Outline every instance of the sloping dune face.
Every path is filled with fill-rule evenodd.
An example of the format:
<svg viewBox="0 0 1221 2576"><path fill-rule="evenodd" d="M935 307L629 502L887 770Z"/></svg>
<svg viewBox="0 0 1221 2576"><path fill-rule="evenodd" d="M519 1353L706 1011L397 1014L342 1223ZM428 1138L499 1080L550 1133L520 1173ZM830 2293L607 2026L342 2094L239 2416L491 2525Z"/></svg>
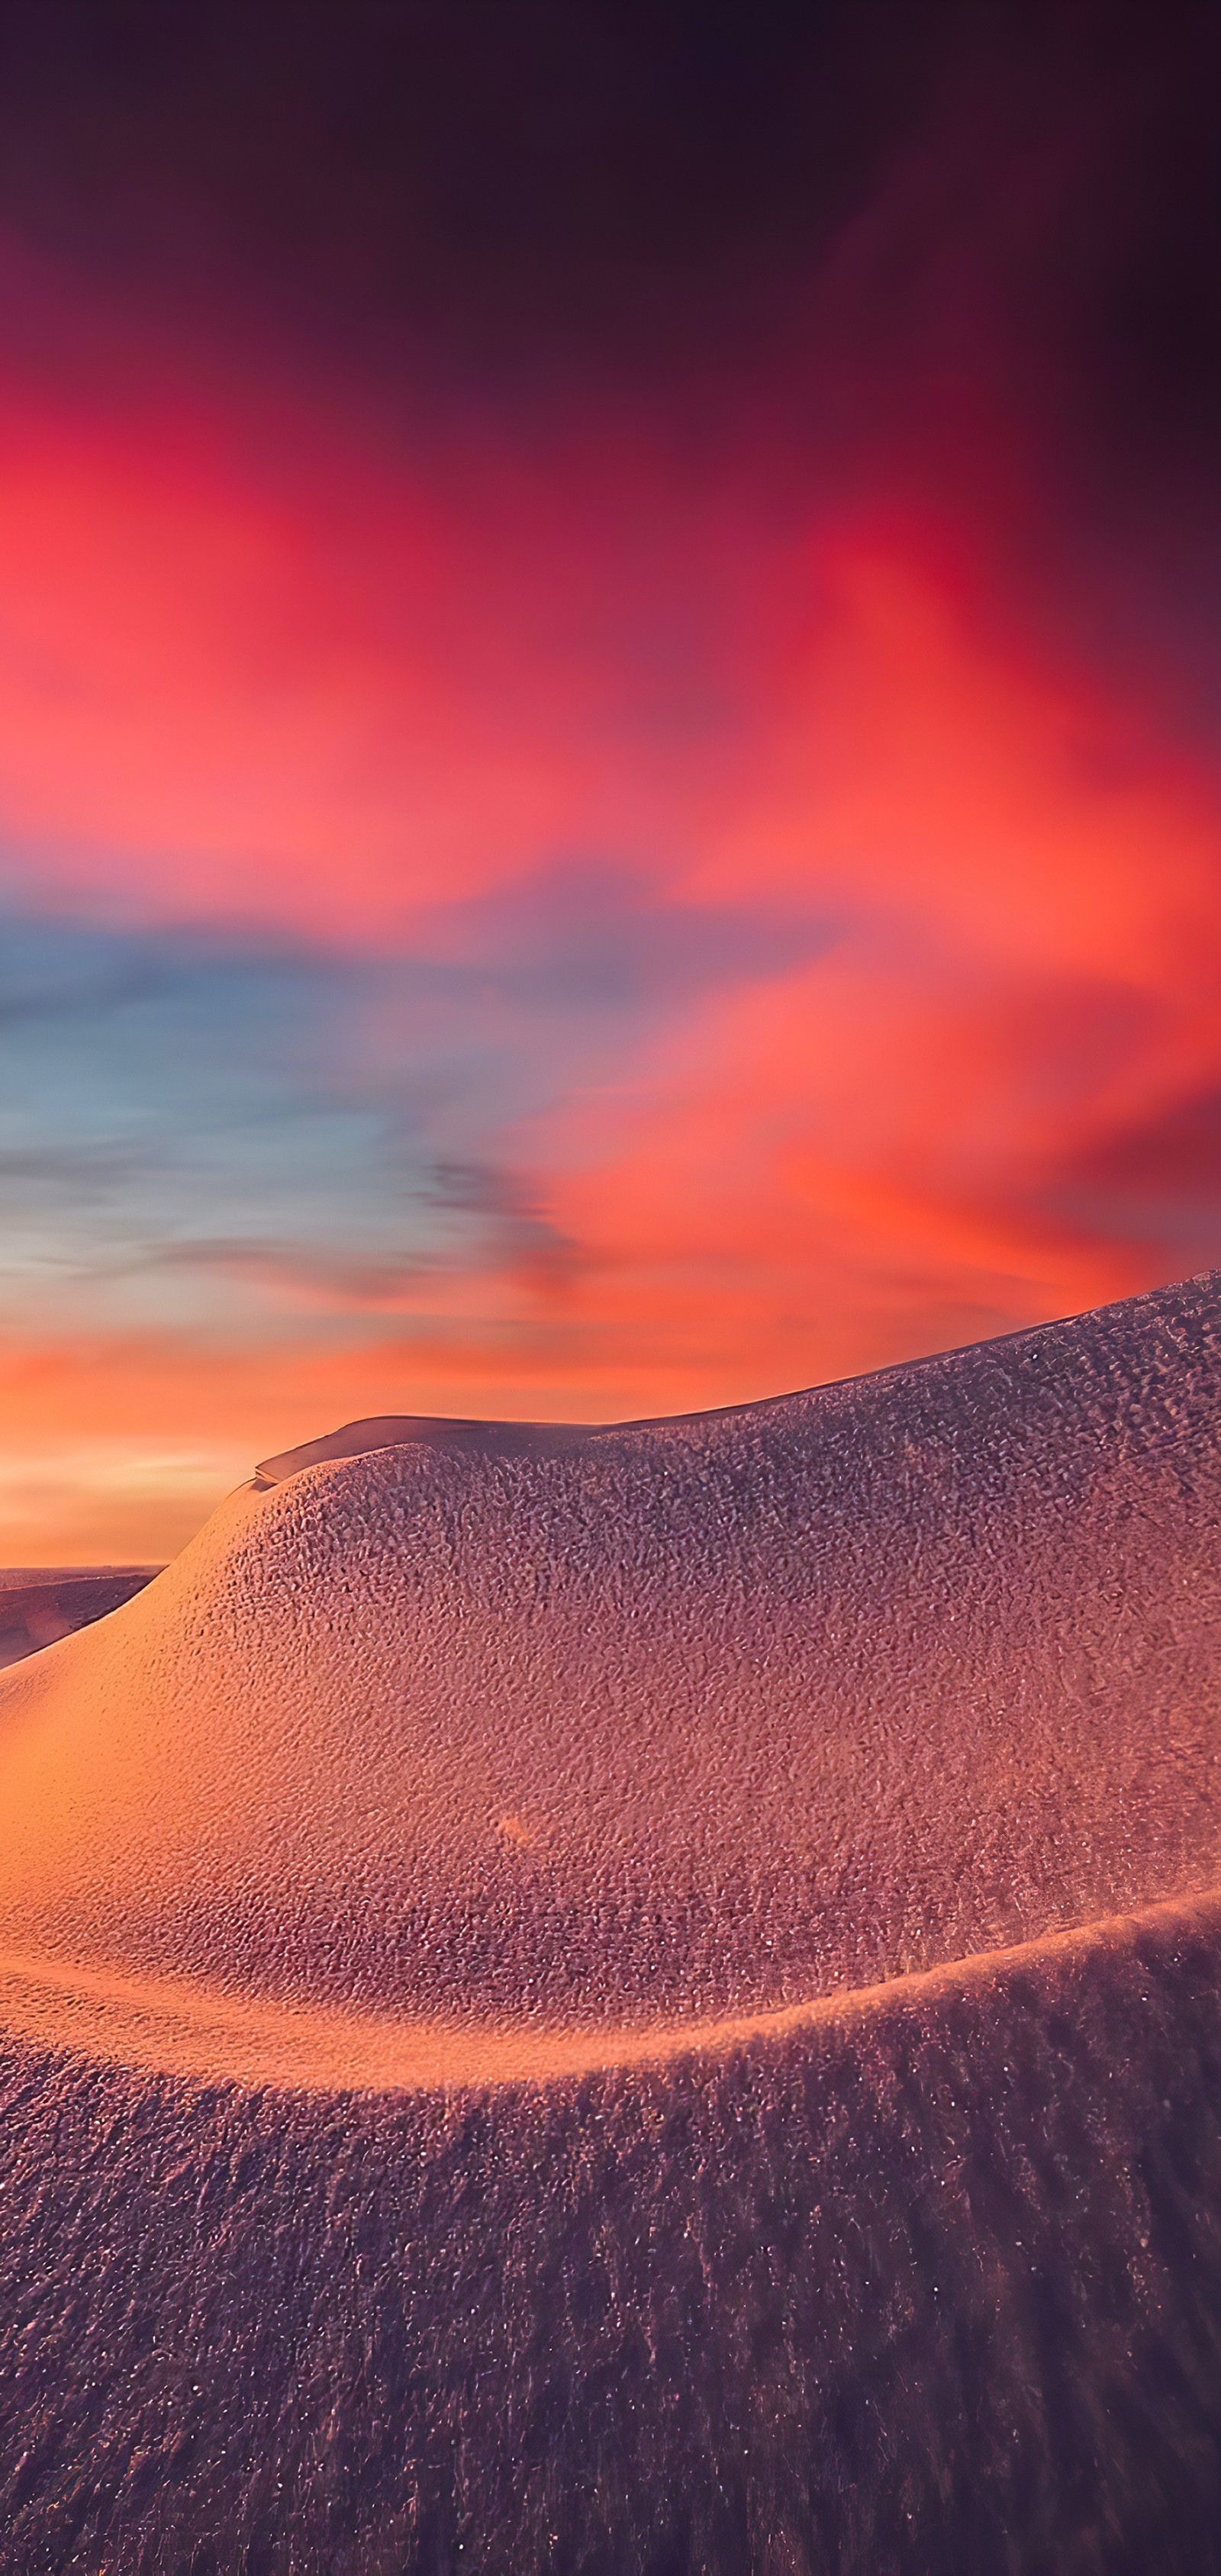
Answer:
<svg viewBox="0 0 1221 2576"><path fill-rule="evenodd" d="M1217 1865L1219 1281L1213 1279L881 1378L714 1417L605 1430L366 1422L275 1462L138 1598L0 1681L0 2522L5 2576L141 2576L793 2576L1210 2576L1221 2569L1221 1880Z"/></svg>
<svg viewBox="0 0 1221 2576"><path fill-rule="evenodd" d="M477 2090L342 2097L187 2084L0 2040L0 2495L5 2576L253 2576L930 2576L1214 2576L1221 2563L1221 1907L1186 1908L917 1994L905 1979L866 2014L660 2067Z"/></svg>
<svg viewBox="0 0 1221 2576"><path fill-rule="evenodd" d="M131 1979L184 1978L249 1999L458 2026L567 2030L631 2031L785 2008L1211 1886L1221 1875L1221 1560L1221 1283L1214 1276L1073 1321L866 1380L704 1418L511 1441L458 1426L294 1468L233 1497L174 1566L114 1616L0 1680L0 1940L9 1952Z"/></svg>

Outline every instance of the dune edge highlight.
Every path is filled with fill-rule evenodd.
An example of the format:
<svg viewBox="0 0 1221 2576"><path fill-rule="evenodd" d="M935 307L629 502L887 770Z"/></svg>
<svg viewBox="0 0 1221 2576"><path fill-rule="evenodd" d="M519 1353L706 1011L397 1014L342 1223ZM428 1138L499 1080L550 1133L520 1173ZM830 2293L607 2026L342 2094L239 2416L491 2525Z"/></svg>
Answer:
<svg viewBox="0 0 1221 2576"><path fill-rule="evenodd" d="M136 1979L56 1959L0 1951L0 2032L6 2038L83 2056L124 2071L293 2092L384 2095L546 2086L572 2078L675 2066L818 2033L831 2034L951 1998L957 1989L1003 1988L1014 1975L1046 1965L1072 1965L1130 1946L1149 1931L1221 1939L1221 1885L1002 1947L770 2011L648 2026L559 2028L448 2024L330 2011L200 1989L171 1979Z"/></svg>

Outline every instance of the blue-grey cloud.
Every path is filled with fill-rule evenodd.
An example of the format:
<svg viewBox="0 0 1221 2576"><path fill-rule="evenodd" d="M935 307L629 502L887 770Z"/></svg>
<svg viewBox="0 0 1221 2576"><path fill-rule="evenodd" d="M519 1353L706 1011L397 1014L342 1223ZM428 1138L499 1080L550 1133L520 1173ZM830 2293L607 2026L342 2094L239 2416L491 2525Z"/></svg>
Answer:
<svg viewBox="0 0 1221 2576"><path fill-rule="evenodd" d="M702 906L659 900L649 882L610 865L587 864L579 868L555 866L518 885L433 916L432 937L472 964L481 962L503 991L536 1008L640 1019L711 992L785 972L795 961L823 951L835 932L826 918L783 914L736 905Z"/></svg>
<svg viewBox="0 0 1221 2576"><path fill-rule="evenodd" d="M512 1130L582 1085L625 1077L655 1033L706 993L776 973L828 943L827 925L761 920L733 909L658 903L641 883L590 866L550 872L508 894L440 910L423 923L414 953L383 956L85 922L10 907L0 922L0 1317L212 1329L274 1318L288 1330L295 1295L372 1316L414 1280L447 1266L562 1265L573 1257L513 1166Z"/></svg>

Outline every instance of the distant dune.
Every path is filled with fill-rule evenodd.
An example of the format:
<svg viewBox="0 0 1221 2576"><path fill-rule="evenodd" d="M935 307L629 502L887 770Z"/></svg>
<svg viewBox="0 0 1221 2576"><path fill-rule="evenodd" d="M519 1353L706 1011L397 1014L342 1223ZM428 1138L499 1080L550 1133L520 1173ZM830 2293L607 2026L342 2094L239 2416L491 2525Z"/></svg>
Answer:
<svg viewBox="0 0 1221 2576"><path fill-rule="evenodd" d="M0 1570L0 1670L115 1609L151 1580L160 1567L152 1565L136 1567L18 1569Z"/></svg>
<svg viewBox="0 0 1221 2576"><path fill-rule="evenodd" d="M112 1615L17 1665L0 1680L0 2026L6 2026L0 2488L15 2569L642 2571L1139 2570L1221 2566L1221 1285L1217 1277L868 1379L700 1418L605 1428L374 1420L265 1463L173 1565Z"/></svg>

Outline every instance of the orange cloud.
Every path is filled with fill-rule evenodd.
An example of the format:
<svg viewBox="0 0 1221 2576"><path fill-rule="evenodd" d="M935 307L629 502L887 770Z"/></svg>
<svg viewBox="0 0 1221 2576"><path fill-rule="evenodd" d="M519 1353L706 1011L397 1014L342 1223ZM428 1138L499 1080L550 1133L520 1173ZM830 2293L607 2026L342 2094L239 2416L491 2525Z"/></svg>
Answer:
<svg viewBox="0 0 1221 2576"><path fill-rule="evenodd" d="M672 1355L698 1349L722 1396L858 1367L1128 1292L1177 1259L1172 1223L1157 1240L1124 1229L1122 1196L1113 1194L1109 1229L1070 1184L1074 1169L1221 1082L1221 823L1213 786L1143 740L1134 714L1082 678L1040 668L1029 646L999 640L992 604L956 593L913 549L881 548L866 526L811 549L809 632L775 664L774 695L757 728L754 775L687 882L703 896L799 894L841 918L839 941L782 985L721 996L676 1030L657 1064L619 1101L569 1106L538 1142L537 1169L556 1172L546 1210L586 1251L581 1291ZM1221 1200L1209 1240L1182 1244L1188 1257L1221 1257Z"/></svg>

